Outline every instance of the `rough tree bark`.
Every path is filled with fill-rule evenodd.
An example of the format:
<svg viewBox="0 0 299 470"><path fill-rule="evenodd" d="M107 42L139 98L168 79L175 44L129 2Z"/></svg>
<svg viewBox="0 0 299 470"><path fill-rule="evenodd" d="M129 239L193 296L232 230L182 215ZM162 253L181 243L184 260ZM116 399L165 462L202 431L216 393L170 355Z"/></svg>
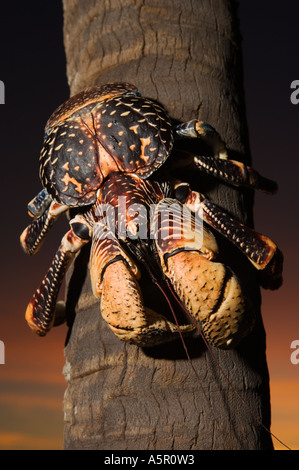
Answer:
<svg viewBox="0 0 299 470"><path fill-rule="evenodd" d="M99 305L92 295L87 270L88 252L84 251L77 259L68 287L68 309L70 329L65 350L65 373L68 383L64 401L65 421L64 449L272 449L272 439L254 417L270 427L270 409L267 366L265 356L265 335L260 313L260 293L254 272L237 252L224 240L219 240L223 261L230 265L244 282L255 305L257 321L254 331L234 351L219 351L213 348L213 354L231 383L229 384L200 338L187 342L197 374L196 376L179 343L145 350L120 342L110 331L101 317ZM64 30L67 70L71 95L86 87L113 81L128 81L137 85L142 94L158 100L165 105L173 118L184 121L195 118L205 120L215 127L227 144L231 155L243 161L250 162L244 102L241 48L236 2L232 0L63 0L65 25ZM252 195L249 191L240 191L216 182L211 178L196 173L193 183L194 189L207 193L211 199L243 222L251 223ZM236 395L237 389L248 406Z"/></svg>

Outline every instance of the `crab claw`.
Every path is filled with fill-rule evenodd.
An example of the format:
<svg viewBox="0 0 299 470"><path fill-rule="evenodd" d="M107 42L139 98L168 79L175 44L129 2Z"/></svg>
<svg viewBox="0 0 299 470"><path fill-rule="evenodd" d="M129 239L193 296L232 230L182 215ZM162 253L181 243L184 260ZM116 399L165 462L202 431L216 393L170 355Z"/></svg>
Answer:
<svg viewBox="0 0 299 470"><path fill-rule="evenodd" d="M176 339L180 333L185 334L194 331L194 325L186 325L178 327L163 316L144 306L143 298L137 280L139 273L138 268L121 247L118 241L111 233L108 237L105 228L100 222L94 226L90 262L91 281L94 295L101 299L101 315L118 338L126 342L143 347L149 347Z"/></svg>
<svg viewBox="0 0 299 470"><path fill-rule="evenodd" d="M143 347L148 347L175 340L181 333L185 335L194 331L194 325L185 325L178 327L163 316L144 306L142 295L138 284L131 272L123 261L118 261L111 264L107 267L103 278L101 300L101 312L104 319L118 338L126 342Z"/></svg>
<svg viewBox="0 0 299 470"><path fill-rule="evenodd" d="M233 348L238 344L240 340L250 332L254 323L253 311L248 300L244 296L239 281L229 268L220 263L209 261L198 252L182 251L168 258L166 274L170 280L176 293L192 316L200 322L205 337L212 345L222 349Z"/></svg>
<svg viewBox="0 0 299 470"><path fill-rule="evenodd" d="M249 302L243 294L240 283L230 269L221 263L212 261L218 250L217 244L212 234L204 226L200 237L196 231L192 239L188 217L181 220L178 202L170 199L163 199L157 208L154 216L157 220L159 212L163 213L172 208L171 217L163 217L167 224L160 226L156 242L157 249L163 271L165 275L170 281L179 299L193 318L200 321L205 337L211 344L220 348L232 348L236 346L242 337L248 334L254 323L253 312ZM171 225L172 229L165 237L165 229ZM193 217L191 212L188 216L192 223Z"/></svg>

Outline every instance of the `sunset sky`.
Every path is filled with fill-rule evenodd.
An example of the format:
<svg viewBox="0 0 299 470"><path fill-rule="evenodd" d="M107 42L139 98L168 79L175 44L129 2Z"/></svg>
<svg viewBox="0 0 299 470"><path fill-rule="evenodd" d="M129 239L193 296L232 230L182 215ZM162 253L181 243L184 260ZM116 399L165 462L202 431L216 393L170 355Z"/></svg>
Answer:
<svg viewBox="0 0 299 470"><path fill-rule="evenodd" d="M65 228L64 222L58 223L47 244L48 250L43 250L35 257L25 256L19 246L19 235L28 223L26 204L40 189L38 174L38 160L45 122L51 113L69 94L66 77L62 30L62 8L59 0L48 2L19 2L1 6L0 29L0 78L5 84L6 105L0 105L1 190L3 214L1 236L1 282L0 339L5 343L5 364L0 364L0 449L61 449L63 438L63 422L62 401L66 384L62 371L64 362L63 349L66 327L55 328L46 338L36 337L24 322L24 312L32 294L39 284L50 262ZM248 126L254 167L279 183L279 192L274 196L256 195L255 210L255 226L258 231L269 236L280 246L285 258L284 283L281 289L273 292L263 291L262 311L267 337L267 354L270 377L272 412L272 432L293 449L299 449L299 366L291 363L291 342L299 339L299 285L298 281L299 251L298 247L299 223L298 217L299 157L298 138L299 106L291 103L291 82L299 79L298 47L299 3L295 0L280 2L251 0L240 2L239 14L243 39L243 52ZM281 445L274 440L275 449L281 449Z"/></svg>

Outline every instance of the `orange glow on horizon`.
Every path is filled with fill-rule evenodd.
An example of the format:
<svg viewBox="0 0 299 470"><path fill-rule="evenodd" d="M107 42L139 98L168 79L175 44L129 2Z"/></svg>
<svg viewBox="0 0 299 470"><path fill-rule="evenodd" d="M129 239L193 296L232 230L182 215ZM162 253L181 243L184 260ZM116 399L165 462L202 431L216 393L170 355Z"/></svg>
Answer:
<svg viewBox="0 0 299 470"><path fill-rule="evenodd" d="M62 449L62 438L57 438L43 437L22 433L14 432L6 433L0 432L0 450L58 450Z"/></svg>
<svg viewBox="0 0 299 470"><path fill-rule="evenodd" d="M271 401L272 409L272 423L271 431L284 443L293 450L299 450L299 409L298 405L299 389L299 377L298 380L272 380L270 383ZM285 447L274 439L273 438L273 443L276 450L285 450Z"/></svg>

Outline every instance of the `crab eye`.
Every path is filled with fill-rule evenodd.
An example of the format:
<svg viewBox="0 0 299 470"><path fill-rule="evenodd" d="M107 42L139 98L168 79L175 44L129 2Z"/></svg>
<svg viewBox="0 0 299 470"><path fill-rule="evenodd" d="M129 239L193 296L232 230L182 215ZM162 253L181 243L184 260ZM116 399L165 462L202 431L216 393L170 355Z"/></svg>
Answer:
<svg viewBox="0 0 299 470"><path fill-rule="evenodd" d="M91 238L90 235L89 230L87 226L79 222L75 222L71 224L72 229L76 236L84 240L88 240Z"/></svg>
<svg viewBox="0 0 299 470"><path fill-rule="evenodd" d="M137 91L133 91L131 92L127 92L126 95L134 96L139 97L141 97L141 93Z"/></svg>
<svg viewBox="0 0 299 470"><path fill-rule="evenodd" d="M184 203L185 202L190 191L190 187L189 184L182 183L176 188L174 194L175 194L175 198L182 203Z"/></svg>

